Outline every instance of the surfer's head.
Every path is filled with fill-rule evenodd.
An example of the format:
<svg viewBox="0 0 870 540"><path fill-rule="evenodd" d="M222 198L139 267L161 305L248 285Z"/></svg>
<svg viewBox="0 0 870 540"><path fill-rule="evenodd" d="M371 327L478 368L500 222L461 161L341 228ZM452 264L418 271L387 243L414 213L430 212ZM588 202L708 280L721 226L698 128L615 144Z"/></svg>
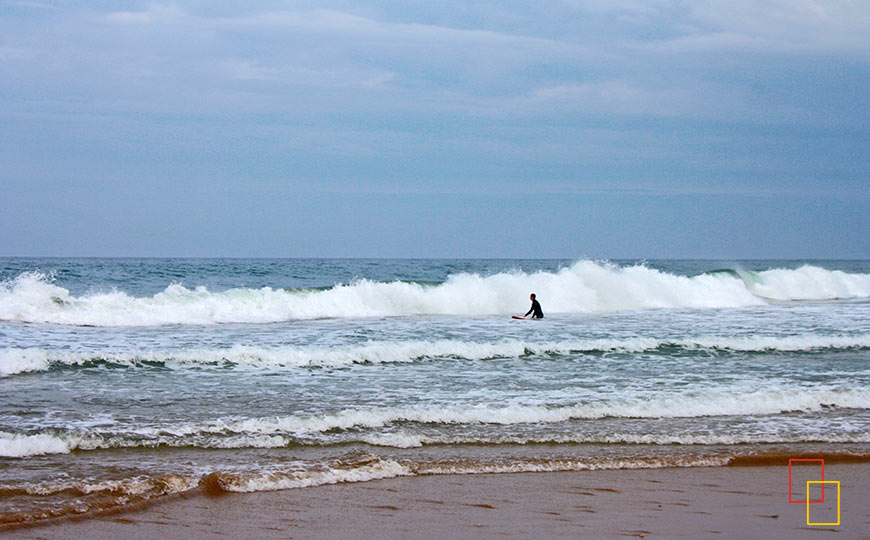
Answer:
<svg viewBox="0 0 870 540"><path fill-rule="evenodd" d="M533 292L531 295L530 293L530 300L535 300L536 296Z"/></svg>

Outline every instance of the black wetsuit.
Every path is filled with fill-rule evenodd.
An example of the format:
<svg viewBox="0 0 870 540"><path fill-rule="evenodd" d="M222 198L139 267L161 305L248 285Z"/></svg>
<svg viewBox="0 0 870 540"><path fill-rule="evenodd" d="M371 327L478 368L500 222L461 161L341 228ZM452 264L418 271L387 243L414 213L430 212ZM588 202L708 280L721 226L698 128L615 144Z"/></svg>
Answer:
<svg viewBox="0 0 870 540"><path fill-rule="evenodd" d="M535 299L536 300L532 300L532 305L529 311L524 315L527 316L534 312L533 318L543 318L544 316L539 302Z"/></svg>

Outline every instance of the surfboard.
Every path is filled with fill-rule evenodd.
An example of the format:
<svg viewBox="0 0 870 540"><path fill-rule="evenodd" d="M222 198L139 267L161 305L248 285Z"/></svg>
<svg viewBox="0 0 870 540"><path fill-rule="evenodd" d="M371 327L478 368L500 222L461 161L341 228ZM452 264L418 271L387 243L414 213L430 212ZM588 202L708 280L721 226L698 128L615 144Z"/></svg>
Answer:
<svg viewBox="0 0 870 540"><path fill-rule="evenodd" d="M512 316L512 319L525 320L525 317L519 316Z"/></svg>

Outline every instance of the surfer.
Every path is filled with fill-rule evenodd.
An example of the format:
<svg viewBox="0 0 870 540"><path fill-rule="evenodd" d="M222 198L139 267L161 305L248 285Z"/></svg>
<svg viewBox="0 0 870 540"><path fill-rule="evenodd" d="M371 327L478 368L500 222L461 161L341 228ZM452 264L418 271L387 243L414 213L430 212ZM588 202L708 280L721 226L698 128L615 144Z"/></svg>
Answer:
<svg viewBox="0 0 870 540"><path fill-rule="evenodd" d="M539 319L544 317L541 307L539 303L536 299L536 295L533 293L529 296L532 303L530 310L523 316L527 316L530 314L534 313L532 317Z"/></svg>

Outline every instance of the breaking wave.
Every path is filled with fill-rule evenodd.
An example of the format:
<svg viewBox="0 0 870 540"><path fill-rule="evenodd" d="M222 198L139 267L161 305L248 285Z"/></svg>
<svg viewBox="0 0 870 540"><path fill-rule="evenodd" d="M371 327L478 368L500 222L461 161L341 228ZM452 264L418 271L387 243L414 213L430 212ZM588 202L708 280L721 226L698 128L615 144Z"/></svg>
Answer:
<svg viewBox="0 0 870 540"><path fill-rule="evenodd" d="M91 479L0 484L0 496L16 497L19 505L11 511L0 512L0 527L34 524L58 518L95 516L126 509L137 509L150 502L182 493L197 491L201 494L216 495L231 492L259 492L311 487L342 483L352 483L399 477L462 474L580 471L587 470L726 466L730 458L717 456L610 458L599 459L545 458L502 461L460 460L444 461L419 461L389 458L363 453L320 463L300 462L264 470L234 471L217 471L202 475L186 474L168 474L102 481Z"/></svg>
<svg viewBox="0 0 870 540"><path fill-rule="evenodd" d="M21 457L84 450L131 447L273 448L299 444L340 444L358 442L381 446L407 447L434 444L556 442L562 443L729 444L769 442L802 442L820 440L831 442L870 442L870 433L847 430L831 434L800 433L797 439L785 435L658 434L654 435L574 433L567 435L542 434L518 438L501 434L474 436L434 436L395 429L410 425L478 425L557 424L571 421L613 418L683 418L729 416L758 416L836 408L870 409L870 390L834 387L810 389L793 386L743 391L709 390L648 397L618 398L560 406L530 405L437 405L346 409L330 414L251 418L223 418L208 422L166 424L115 431L112 427L63 430L55 429L39 433L0 433L0 457Z"/></svg>
<svg viewBox="0 0 870 540"><path fill-rule="evenodd" d="M81 352L36 348L0 348L0 376L68 367L104 365L130 367L157 366L174 369L215 365L260 368L305 367L336 367L357 364L407 363L426 359L449 358L468 360L480 360L538 355L632 353L663 350L671 354L675 349L746 352L803 352L870 348L870 334L852 336L843 335L825 336L787 336L783 337L757 336L730 337L706 336L675 339L644 337L621 339L595 339L548 342L527 342L519 340L509 340L494 342L473 342L457 340L390 342L369 342L357 345L322 347L262 347L239 345L227 348L128 352L96 351Z"/></svg>
<svg viewBox="0 0 870 540"><path fill-rule="evenodd" d="M466 273L451 275L445 282L436 285L396 281L378 282L364 279L322 290L289 290L266 287L257 289L239 288L214 293L201 285L192 289L176 283L151 297L136 297L119 290L75 296L41 273L24 273L0 284L0 320L71 325L110 326L145 326L177 324L266 323L304 319L374 317L431 314L472 316L516 313L526 310L525 294L536 291L549 313L574 313L671 308L722 308L761 305L770 302L870 298L870 274L853 274L807 265L794 270L780 269L752 272L739 270L713 272L690 277L671 274L640 265L621 267L607 263L581 261L555 272L513 272L484 276Z"/></svg>
<svg viewBox="0 0 870 540"><path fill-rule="evenodd" d="M644 434L616 432L607 434L566 434L463 436L442 434L430 435L406 431L401 432L346 434L337 444L363 443L372 446L406 449L434 445L614 444L647 445L728 445L791 443L870 443L870 434L863 432L823 432L795 434L782 433L748 434L682 434L666 433ZM289 435L219 435L176 437L161 435L150 438L143 437L101 436L94 434L67 434L0 435L0 457L18 458L54 454L65 454L78 450L93 450L117 448L153 448L157 447L223 449L260 449L283 448L301 444L305 439Z"/></svg>
<svg viewBox="0 0 870 540"><path fill-rule="evenodd" d="M781 465L794 455L739 452L723 455L653 456L580 458L568 457L517 458L497 460L476 459L422 460L386 457L361 452L324 462L297 462L261 470L230 471L220 470L205 474L167 474L101 481L93 479L47 481L36 483L20 483L0 484L0 496L17 497L19 505L15 510L0 514L0 526L11 527L38 523L57 518L95 516L126 509L137 509L148 503L182 493L197 493L209 495L283 490L343 483L354 483L391 478L442 475L467 475L482 474L709 467L752 465ZM870 455L845 453L822 455L826 460L845 462L866 462Z"/></svg>
<svg viewBox="0 0 870 540"><path fill-rule="evenodd" d="M215 483L220 490L230 492L246 492L271 491L338 483L358 482L404 476L517 473L526 472L558 472L592 470L641 469L676 467L703 467L727 465L730 458L715 456L665 457L660 458L642 457L619 459L573 459L569 458L543 459L517 459L501 462L489 462L477 460L460 460L419 462L363 454L348 462L336 461L326 467L306 470L275 471L265 474L234 474L216 473L205 480Z"/></svg>

